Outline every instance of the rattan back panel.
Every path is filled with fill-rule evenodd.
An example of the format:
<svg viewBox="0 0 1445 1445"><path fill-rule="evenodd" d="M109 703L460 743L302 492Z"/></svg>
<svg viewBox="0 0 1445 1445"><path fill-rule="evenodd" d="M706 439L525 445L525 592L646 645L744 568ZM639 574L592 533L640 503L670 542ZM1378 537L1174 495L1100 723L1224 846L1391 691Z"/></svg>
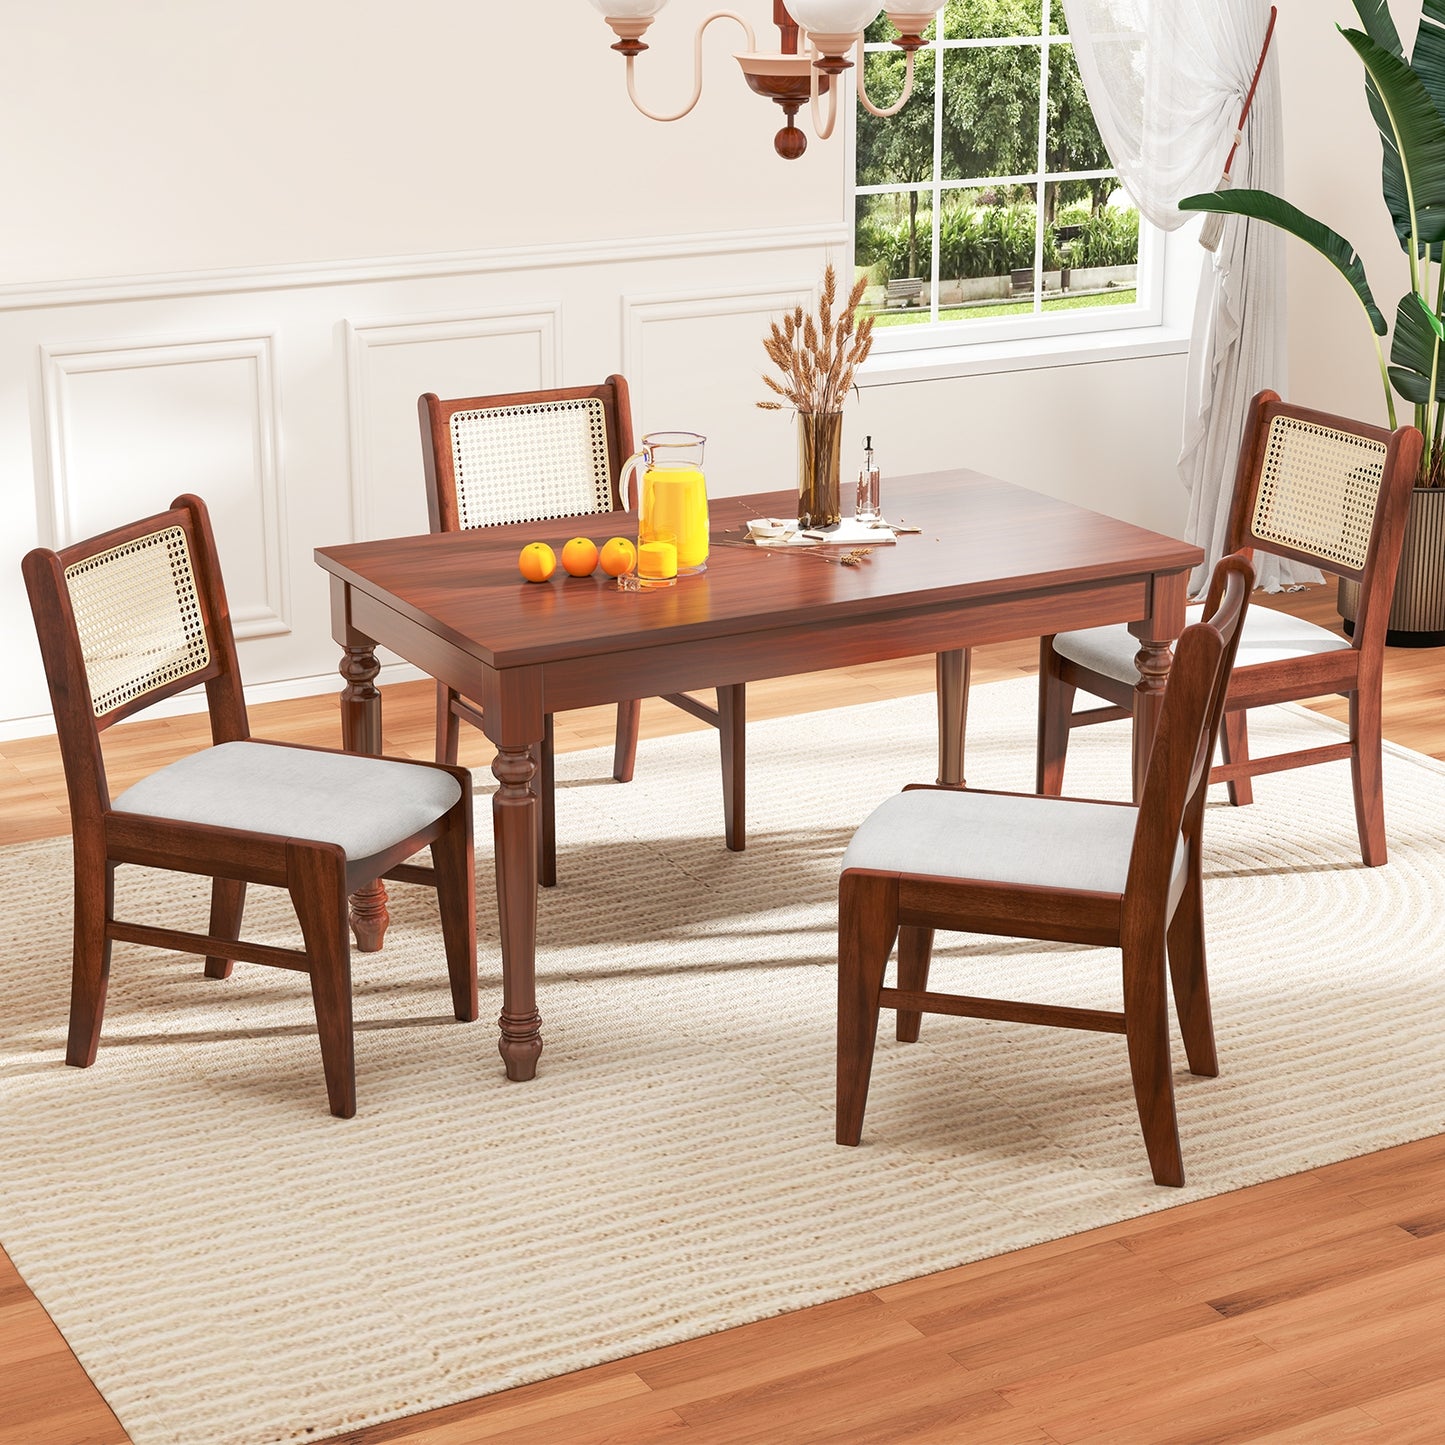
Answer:
<svg viewBox="0 0 1445 1445"><path fill-rule="evenodd" d="M596 396L454 413L450 422L452 454L460 525L463 529L613 510L604 403Z"/></svg>
<svg viewBox="0 0 1445 1445"><path fill-rule="evenodd" d="M1272 542L1316 557L1324 567L1358 573L1365 568L1386 459L1386 443L1289 415L1277 415L1272 419L1260 473L1251 530L1253 538L1267 548Z"/></svg>
<svg viewBox="0 0 1445 1445"><path fill-rule="evenodd" d="M65 569L65 577L86 667L93 713L99 718L161 686L205 670L211 659L186 531L181 526L171 526L83 559Z"/></svg>

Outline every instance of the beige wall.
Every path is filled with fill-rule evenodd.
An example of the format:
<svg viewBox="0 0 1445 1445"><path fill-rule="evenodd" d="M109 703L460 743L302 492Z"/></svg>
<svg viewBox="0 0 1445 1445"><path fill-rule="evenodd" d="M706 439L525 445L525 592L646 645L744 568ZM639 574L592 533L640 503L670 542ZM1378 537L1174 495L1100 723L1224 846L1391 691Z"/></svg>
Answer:
<svg viewBox="0 0 1445 1445"><path fill-rule="evenodd" d="M736 44L726 25L710 33L707 93L693 117L664 128L631 112L608 31L586 0L433 0L408 8L378 1L154 0L140 7L77 0L20 8L7 28L7 84L0 92L7 225L0 232L0 488L9 524L0 545L0 606L13 625L0 634L0 731L41 730L47 706L17 564L27 547L76 539L196 489L217 513L247 679L260 696L335 685L325 594L313 547L424 525L413 409L419 390L463 393L579 382L621 367L632 377L639 427L691 426L709 433L709 482L720 495L792 483L794 448L788 423L755 410L765 322L847 254L846 150L837 137L790 166L771 154L776 110L746 92L727 53ZM1168 530L1182 526L1185 500L1175 478L1183 357L1163 356L871 387L849 414L849 452L869 430L892 472L970 464ZM700 0L672 0L640 65L646 98L660 108L681 100ZM1343 41L1302 37L1310 5L1290 0L1281 44L1324 50ZM736 0L770 45L769 0ZM1314 312L1304 267L1296 314Z"/></svg>
<svg viewBox="0 0 1445 1445"><path fill-rule="evenodd" d="M607 48L614 37L586 0L427 0L408 6L389 0L149 0L142 5L72 0L65 4L8 7L6 84L0 91L3 133L23 142L6 147L5 280L32 280L261 266L479 249L556 241L783 227L836 217L841 158L836 146L791 169L770 161L774 109L748 95L727 52L743 48L738 27L719 23L708 34L709 83L701 108L683 124L661 128L636 115L625 100L622 59ZM656 109L676 108L690 67L691 16L715 7L677 0L657 24L655 49L639 61L645 99ZM738 8L763 21L772 9L764 0L745 0Z"/></svg>
<svg viewBox="0 0 1445 1445"><path fill-rule="evenodd" d="M1397 301L1409 287L1408 262L1395 239L1380 193L1380 142L1365 99L1362 65L1336 27L1359 28L1358 15L1348 0L1280 0L1279 39L1286 142L1285 197L1344 236L1359 250L1378 305L1392 323ZM1369 325L1352 289L1332 267L1303 243L1291 242L1288 253L1289 368L1291 397L1307 404L1382 424L1388 419ZM1411 49L1421 7L1418 0L1391 0L1390 8L1407 50Z"/></svg>

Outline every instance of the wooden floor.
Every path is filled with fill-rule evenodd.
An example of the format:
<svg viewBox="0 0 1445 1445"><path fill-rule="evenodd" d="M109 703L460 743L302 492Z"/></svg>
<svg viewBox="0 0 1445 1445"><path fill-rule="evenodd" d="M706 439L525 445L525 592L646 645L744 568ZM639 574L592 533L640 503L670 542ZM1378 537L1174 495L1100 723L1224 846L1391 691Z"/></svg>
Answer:
<svg viewBox="0 0 1445 1445"><path fill-rule="evenodd" d="M558 1445L641 1445L658 1440L801 1445L805 1442L1053 1442L1057 1445L1253 1441L1387 1445L1445 1441L1445 1135L1280 1180L340 1438L359 1444L463 1445L482 1440ZM0 1254L0 1441L5 1445L110 1445L127 1437L5 1255ZM66 833L66 793L51 738L0 745L0 843ZM759 718L932 689L931 663L904 662L749 686L749 716ZM1387 661L1385 733L1390 740L1445 758L1445 654L1392 650ZM177 718L118 728L108 759L115 788L207 740L197 718ZM430 756L432 688L410 683L386 690L386 750ZM338 736L334 701L313 699L253 709L256 734L333 744ZM1034 672L1033 643L980 649L973 662L976 682ZM557 718L559 749L610 744L613 714L600 709ZM1321 589L1266 601L1328 625L1334 622L1332 595ZM644 737L695 725L671 707L644 705ZM481 768L490 760L485 742L464 728L464 763Z"/></svg>

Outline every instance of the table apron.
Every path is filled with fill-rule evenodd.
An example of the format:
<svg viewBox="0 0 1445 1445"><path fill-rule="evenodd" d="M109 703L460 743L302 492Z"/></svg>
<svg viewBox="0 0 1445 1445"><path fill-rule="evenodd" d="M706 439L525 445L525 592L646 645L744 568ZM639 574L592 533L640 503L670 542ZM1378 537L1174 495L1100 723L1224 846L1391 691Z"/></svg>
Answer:
<svg viewBox="0 0 1445 1445"><path fill-rule="evenodd" d="M932 653L1067 630L1138 621L1151 615L1155 590L1152 574L1123 580L1111 579L1071 587L880 614L633 648L512 668L495 668L359 589L350 589L350 625L494 714L500 726L502 711L517 713L507 731L540 738L540 715L651 696Z"/></svg>
<svg viewBox="0 0 1445 1445"><path fill-rule="evenodd" d="M968 602L887 616L879 614L635 649L623 649L600 656L550 661L543 665L545 710L550 713L612 702L933 653L1073 629L1133 621L1150 614L1151 578L1111 582L1064 592Z"/></svg>

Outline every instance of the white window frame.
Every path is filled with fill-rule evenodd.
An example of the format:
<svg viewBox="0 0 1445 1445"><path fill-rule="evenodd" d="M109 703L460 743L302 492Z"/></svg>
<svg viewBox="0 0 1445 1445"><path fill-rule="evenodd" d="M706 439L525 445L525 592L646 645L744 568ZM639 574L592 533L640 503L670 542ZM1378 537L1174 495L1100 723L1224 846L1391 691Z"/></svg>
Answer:
<svg viewBox="0 0 1445 1445"><path fill-rule="evenodd" d="M1020 37L943 39L919 54L934 64L934 177L926 182L857 186L857 106L851 106L847 138L849 249L851 261L856 238L857 196L916 192L928 202L934 235L931 247L930 304L936 315L940 260L937 238L943 192L1003 184L1031 185L1035 196L1035 288L1032 314L977 320L933 321L875 328L873 352L857 378L862 385L934 375L1102 359L1108 355L1149 355L1187 350L1189 334L1186 293L1192 293L1200 247L1182 244L1197 231L1197 224L1166 236L1141 218L1136 301L1132 304L1047 312L1042 309L1043 187L1046 180L1090 179L1113 171L1052 172L1046 171L1047 66L1052 48L1073 45L1067 35L1050 34L1050 4L1043 0L1040 34L1022 39L1038 48L1040 72L1038 141L1035 171L1017 176L940 180L944 59L945 52L1017 45ZM890 42L869 42L864 53L889 52Z"/></svg>

